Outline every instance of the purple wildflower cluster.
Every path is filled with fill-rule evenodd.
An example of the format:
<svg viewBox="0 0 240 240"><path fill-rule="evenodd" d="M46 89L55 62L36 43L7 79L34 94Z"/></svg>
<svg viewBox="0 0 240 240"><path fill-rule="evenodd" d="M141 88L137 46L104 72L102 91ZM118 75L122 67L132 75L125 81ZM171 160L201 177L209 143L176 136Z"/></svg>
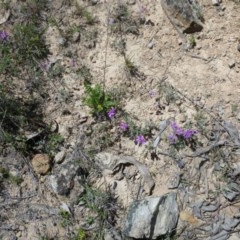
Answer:
<svg viewBox="0 0 240 240"><path fill-rule="evenodd" d="M0 38L2 42L5 42L6 41L8 37L8 33L5 31L1 31L0 34Z"/></svg>
<svg viewBox="0 0 240 240"><path fill-rule="evenodd" d="M139 145L143 145L147 142L144 136L142 135L137 135L135 141L136 144ZM111 121L112 120L113 120L116 114L116 110L113 106L107 113L107 114ZM119 124L119 128L124 132L128 131L129 129L129 125L126 123L122 121Z"/></svg>
<svg viewBox="0 0 240 240"><path fill-rule="evenodd" d="M172 122L171 125L170 125L173 131L173 133L169 135L169 139L172 144L176 143L176 142L179 138L183 138L184 140L188 140L194 135L198 134L198 131L197 130L187 129L186 130L180 127L175 123L177 122Z"/></svg>
<svg viewBox="0 0 240 240"><path fill-rule="evenodd" d="M129 127L127 123L123 122L122 122L119 124L119 128L123 131L127 131Z"/></svg>
<svg viewBox="0 0 240 240"><path fill-rule="evenodd" d="M116 113L116 109L112 107L108 112L107 114L108 116L111 120L115 117Z"/></svg>
<svg viewBox="0 0 240 240"><path fill-rule="evenodd" d="M48 71L50 69L51 65L51 64L47 59L43 61L42 61L39 65L42 71Z"/></svg>
<svg viewBox="0 0 240 240"><path fill-rule="evenodd" d="M136 138L135 143L138 145L142 145L146 143L147 142L144 136L142 135L138 135Z"/></svg>

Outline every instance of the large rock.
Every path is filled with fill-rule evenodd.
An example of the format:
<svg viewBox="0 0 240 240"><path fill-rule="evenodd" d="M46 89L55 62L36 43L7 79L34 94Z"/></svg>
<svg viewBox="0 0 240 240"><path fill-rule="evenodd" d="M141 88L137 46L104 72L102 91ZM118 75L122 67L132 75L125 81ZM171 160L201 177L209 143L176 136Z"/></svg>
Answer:
<svg viewBox="0 0 240 240"><path fill-rule="evenodd" d="M81 186L81 183L79 186L79 184L84 177L85 179L86 173L81 167L76 165L76 163L72 162L67 162L66 164L62 165L58 172L53 175L49 176L48 181L50 186L54 192L60 195L65 195L65 196L69 195L71 191L74 187L75 191L76 189L80 190Z"/></svg>
<svg viewBox="0 0 240 240"><path fill-rule="evenodd" d="M175 229L179 216L179 212L177 203L176 198L176 193L172 192L171 193L158 197L149 197L142 200L136 201L131 204L128 211L127 218L125 225L124 233L126 237L129 237L137 239L141 239L145 238L150 239L156 239L160 236L167 235L165 234L170 233Z"/></svg>

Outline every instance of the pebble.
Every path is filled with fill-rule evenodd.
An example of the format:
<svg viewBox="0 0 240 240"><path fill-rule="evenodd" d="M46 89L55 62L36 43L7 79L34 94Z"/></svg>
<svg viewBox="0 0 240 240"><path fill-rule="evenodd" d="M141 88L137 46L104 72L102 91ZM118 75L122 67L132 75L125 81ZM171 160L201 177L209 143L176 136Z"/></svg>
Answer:
<svg viewBox="0 0 240 240"><path fill-rule="evenodd" d="M233 60L231 60L228 62L229 68L233 68L235 65L235 61Z"/></svg>
<svg viewBox="0 0 240 240"><path fill-rule="evenodd" d="M64 44L65 46L66 40L63 38L59 38L58 41L59 44L63 46Z"/></svg>
<svg viewBox="0 0 240 240"><path fill-rule="evenodd" d="M71 212L67 204L63 202L60 207L62 210L68 212L70 215L71 213Z"/></svg>
<svg viewBox="0 0 240 240"><path fill-rule="evenodd" d="M135 5L136 4L136 0L128 0L127 4L128 3L130 5Z"/></svg>
<svg viewBox="0 0 240 240"><path fill-rule="evenodd" d="M80 33L79 32L75 32L72 37L73 42L78 42L80 39Z"/></svg>
<svg viewBox="0 0 240 240"><path fill-rule="evenodd" d="M151 42L148 43L148 48L151 49L153 48L153 43Z"/></svg>
<svg viewBox="0 0 240 240"><path fill-rule="evenodd" d="M212 0L212 5L215 6L219 6L219 0Z"/></svg>

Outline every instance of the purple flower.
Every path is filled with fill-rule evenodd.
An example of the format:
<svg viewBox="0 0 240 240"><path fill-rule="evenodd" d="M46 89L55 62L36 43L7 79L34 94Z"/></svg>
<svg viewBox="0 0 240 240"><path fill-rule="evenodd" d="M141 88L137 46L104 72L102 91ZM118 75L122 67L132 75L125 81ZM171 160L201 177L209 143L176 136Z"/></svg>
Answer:
<svg viewBox="0 0 240 240"><path fill-rule="evenodd" d="M39 64L41 65L39 65L42 71L48 71L50 69L51 65L51 63L47 60L44 61Z"/></svg>
<svg viewBox="0 0 240 240"><path fill-rule="evenodd" d="M109 20L109 25L113 25L114 24L114 20L115 19L111 18Z"/></svg>
<svg viewBox="0 0 240 240"><path fill-rule="evenodd" d="M5 31L1 31L0 33L0 37L3 42L6 41L8 37L8 33Z"/></svg>
<svg viewBox="0 0 240 240"><path fill-rule="evenodd" d="M198 131L197 130L187 129L185 130L181 128L174 122L172 122L171 125L170 125L173 130L173 133L168 136L170 143L175 144L177 142L178 138L182 137L183 138L186 140L190 139L192 136L198 134Z"/></svg>
<svg viewBox="0 0 240 240"><path fill-rule="evenodd" d="M149 96L152 97L155 95L155 91L154 90L150 90L149 92Z"/></svg>
<svg viewBox="0 0 240 240"><path fill-rule="evenodd" d="M178 127L176 123L177 122L172 122L170 126L171 126L173 130L177 129Z"/></svg>
<svg viewBox="0 0 240 240"><path fill-rule="evenodd" d="M138 135L136 138L135 143L139 145L143 145L144 144L147 142L143 135Z"/></svg>
<svg viewBox="0 0 240 240"><path fill-rule="evenodd" d="M189 139L190 138L194 135L198 133L198 131L196 130L184 130L183 136L185 139Z"/></svg>
<svg viewBox="0 0 240 240"><path fill-rule="evenodd" d="M173 130L176 135L182 135L184 132L184 130L178 126L174 121L171 125L171 126Z"/></svg>
<svg viewBox="0 0 240 240"><path fill-rule="evenodd" d="M124 131L127 131L129 127L127 123L122 122L119 124L119 128Z"/></svg>
<svg viewBox="0 0 240 240"><path fill-rule="evenodd" d="M169 138L170 143L172 144L176 143L177 139L177 136L174 134L170 134L168 138Z"/></svg>
<svg viewBox="0 0 240 240"><path fill-rule="evenodd" d="M146 13L147 9L145 6L140 6L139 9L140 14L142 14Z"/></svg>
<svg viewBox="0 0 240 240"><path fill-rule="evenodd" d="M116 109L112 107L108 112L108 114L107 112L108 116L111 120L115 117L116 111Z"/></svg>
<svg viewBox="0 0 240 240"><path fill-rule="evenodd" d="M71 66L74 67L76 66L76 61L73 57L71 60Z"/></svg>

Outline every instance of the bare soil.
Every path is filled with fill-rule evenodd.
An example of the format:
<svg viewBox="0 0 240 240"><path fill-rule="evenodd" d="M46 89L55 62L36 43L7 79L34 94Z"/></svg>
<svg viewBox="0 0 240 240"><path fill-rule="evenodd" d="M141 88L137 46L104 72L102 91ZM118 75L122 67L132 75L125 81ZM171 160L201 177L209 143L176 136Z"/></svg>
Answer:
<svg viewBox="0 0 240 240"><path fill-rule="evenodd" d="M43 100L44 121L49 122L55 121L58 125L58 131L64 139L63 149L67 154L71 154L81 141L80 136L89 136L81 146L87 153L89 149L94 149L97 153L102 151L117 155L131 156L147 166L156 186L150 194L156 196L178 190L169 188L170 181L176 174L181 176L183 187L192 193L189 202L181 202L181 211L188 209L190 203L199 200L217 200L212 197L225 182L223 177L216 175L213 171L216 162L221 161L221 157L216 152L203 155L208 159L203 161L202 156L192 157L184 157L185 166L182 170L177 163L178 157L189 155L194 152L189 146L179 151L177 157L171 157L168 136L171 131L170 126L161 137L161 142L155 150L151 148L157 136L161 122L167 120L175 121L181 126L192 126L195 130L200 125L199 121L204 121L203 129L198 129L200 133L196 137L201 143L200 147L209 146L209 140L202 133L212 132L217 122L230 121L240 131L240 107L239 103L240 89L240 53L238 49L240 42L240 5L233 1L224 1L218 6L214 6L210 0L198 0L205 20L203 30L190 36L186 34L186 39L195 38L196 46L188 51L182 49L181 40L161 8L160 1L141 0L135 1L124 1L131 17L137 23L138 35L127 31L115 32L114 25L109 24L110 19L114 18L119 1L109 1L105 0L93 1L75 0L78 3L60 0L48 2L48 9L41 14L57 23L42 22L46 27L45 37L50 53L46 60L50 66L60 66L65 70L53 80L49 80L41 91L47 92L48 97ZM11 151L0 159L9 162L15 166L17 161L21 163L14 170L24 178L20 185L8 184L6 190L1 192L1 229L4 239L85 239L75 238L78 231L92 214L85 206L74 205L73 197L56 195L49 186L49 176L57 174L58 164L54 163L48 175L39 175L35 173L29 159ZM117 198L119 215L116 219L115 229L121 229L128 205L134 200L149 195L141 175L133 165L123 168L123 176L97 173L95 168L91 167L89 178L94 187L106 190L111 188ZM106 90L114 92L121 100L114 120L105 119L102 123L111 125L108 129L100 128L102 122L97 121L91 114L91 109L84 104L83 98L86 94L83 74L77 70L87 67L92 75L91 80L92 85L99 83L104 85ZM119 134L119 122L125 120L127 115L139 127L152 126L152 136L146 136L147 144L137 146L132 138ZM64 226L59 210L64 203L69 207L72 217ZM109 139L116 137L114 144L102 147L100 136L105 132ZM77 6L83 6L95 19L90 24L87 18L81 15ZM133 75L127 68L124 56L132 62L135 68ZM239 210L234 206L221 210L232 216ZM199 227L197 220L192 222L184 215L183 219L192 227ZM20 92L28 92L26 82L20 80ZM9 21L0 24L0 30L11 29ZM119 50L123 39L127 47L122 55ZM239 159L235 157L229 162L235 166L239 166ZM223 206L226 199L221 195L216 195ZM92 237L91 230L86 230L88 240ZM11 1L11 7L18 2ZM92 135L86 135L90 128ZM223 132L222 136L227 138L227 134ZM6 194L10 196L7 203ZM67 35L72 30L74 34ZM238 233L233 234L240 238ZM204 219L204 224L209 220ZM208 239L203 237L198 239Z"/></svg>

